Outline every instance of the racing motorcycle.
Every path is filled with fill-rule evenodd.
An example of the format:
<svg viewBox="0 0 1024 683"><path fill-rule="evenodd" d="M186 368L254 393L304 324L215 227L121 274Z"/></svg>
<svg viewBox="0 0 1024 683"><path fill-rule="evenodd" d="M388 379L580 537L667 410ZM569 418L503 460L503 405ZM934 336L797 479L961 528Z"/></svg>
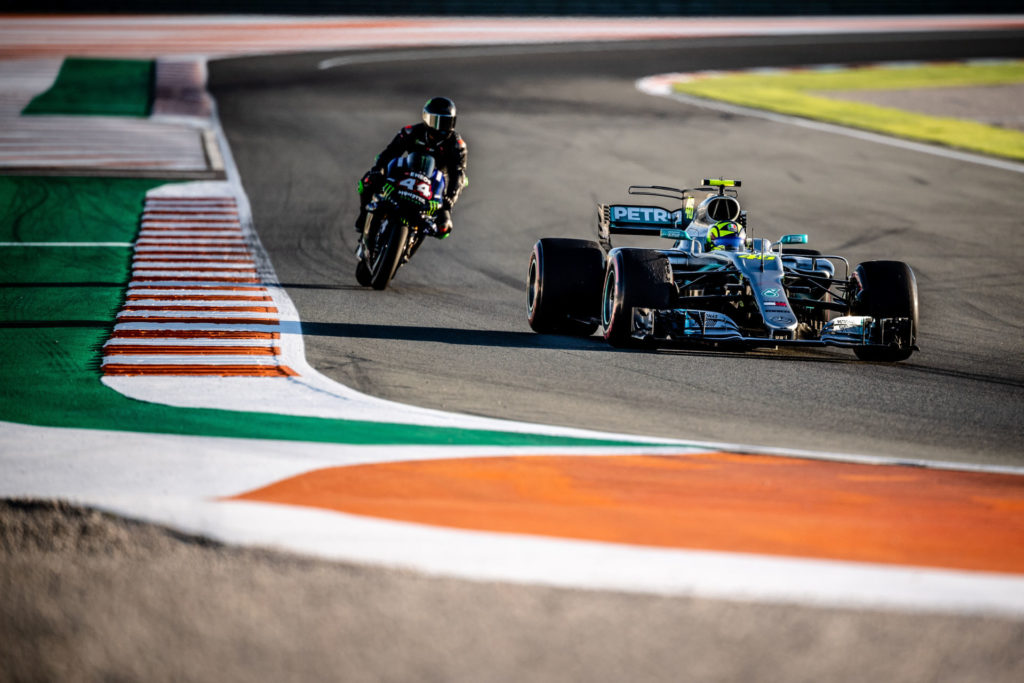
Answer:
<svg viewBox="0 0 1024 683"><path fill-rule="evenodd" d="M435 216L442 204L446 177L437 167L435 159L429 155L414 153L391 161L385 171L385 181L367 205L367 216L355 254L359 260L354 275L359 284L381 290L386 288L400 266L408 262L426 237L438 235Z"/></svg>

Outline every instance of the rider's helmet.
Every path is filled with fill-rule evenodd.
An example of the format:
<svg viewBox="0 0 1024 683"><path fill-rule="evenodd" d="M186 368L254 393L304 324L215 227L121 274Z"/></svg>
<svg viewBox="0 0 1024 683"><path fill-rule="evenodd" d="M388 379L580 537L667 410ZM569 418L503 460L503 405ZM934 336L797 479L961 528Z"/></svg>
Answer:
<svg viewBox="0 0 1024 683"><path fill-rule="evenodd" d="M733 221L723 221L715 224L709 231L706 238L706 251L719 250L738 251L744 245L745 237L745 231L743 227L740 223Z"/></svg>
<svg viewBox="0 0 1024 683"><path fill-rule="evenodd" d="M444 133L454 130L456 121L456 107L453 101L445 97L434 97L426 102L423 109L422 118L428 129L428 134L435 132Z"/></svg>

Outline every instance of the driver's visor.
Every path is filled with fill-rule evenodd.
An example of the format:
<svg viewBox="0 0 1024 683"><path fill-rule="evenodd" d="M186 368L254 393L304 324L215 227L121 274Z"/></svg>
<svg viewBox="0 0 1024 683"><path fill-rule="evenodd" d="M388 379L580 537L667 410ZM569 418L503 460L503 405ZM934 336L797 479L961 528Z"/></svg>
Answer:
<svg viewBox="0 0 1024 683"><path fill-rule="evenodd" d="M442 131L450 131L454 129L455 123L455 116L451 115L430 113L424 112L423 117L424 122L431 128Z"/></svg>

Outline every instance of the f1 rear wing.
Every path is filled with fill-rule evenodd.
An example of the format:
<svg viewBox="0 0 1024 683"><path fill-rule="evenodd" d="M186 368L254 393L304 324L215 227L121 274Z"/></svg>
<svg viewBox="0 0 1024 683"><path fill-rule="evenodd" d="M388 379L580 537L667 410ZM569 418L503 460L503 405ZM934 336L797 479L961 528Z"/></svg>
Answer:
<svg viewBox="0 0 1024 683"><path fill-rule="evenodd" d="M598 237L601 244L607 249L611 248L610 236L614 234L664 237L678 239L682 238L694 215L694 198L687 197L683 208L673 211L654 206L632 205L598 205Z"/></svg>
<svg viewBox="0 0 1024 683"><path fill-rule="evenodd" d="M657 206L635 205L598 205L598 237L601 245L607 250L613 248L609 237L613 234L654 236L675 239L693 238L686 231L693 221L697 210L697 197L691 193L698 192L714 193L721 197L727 193L733 196L742 183L738 180L720 178L716 179L703 179L701 187L686 189L655 185L633 185L627 191L632 195L644 195L677 200L682 208L672 211Z"/></svg>

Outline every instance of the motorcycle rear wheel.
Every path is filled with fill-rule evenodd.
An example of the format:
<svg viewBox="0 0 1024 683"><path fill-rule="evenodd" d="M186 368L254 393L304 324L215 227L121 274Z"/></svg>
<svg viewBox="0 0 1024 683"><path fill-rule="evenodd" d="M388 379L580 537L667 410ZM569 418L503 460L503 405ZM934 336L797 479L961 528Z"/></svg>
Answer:
<svg viewBox="0 0 1024 683"><path fill-rule="evenodd" d="M361 258L357 264L355 271L355 277L358 283L362 286L370 286L371 282L371 274L366 262L365 258Z"/></svg>

